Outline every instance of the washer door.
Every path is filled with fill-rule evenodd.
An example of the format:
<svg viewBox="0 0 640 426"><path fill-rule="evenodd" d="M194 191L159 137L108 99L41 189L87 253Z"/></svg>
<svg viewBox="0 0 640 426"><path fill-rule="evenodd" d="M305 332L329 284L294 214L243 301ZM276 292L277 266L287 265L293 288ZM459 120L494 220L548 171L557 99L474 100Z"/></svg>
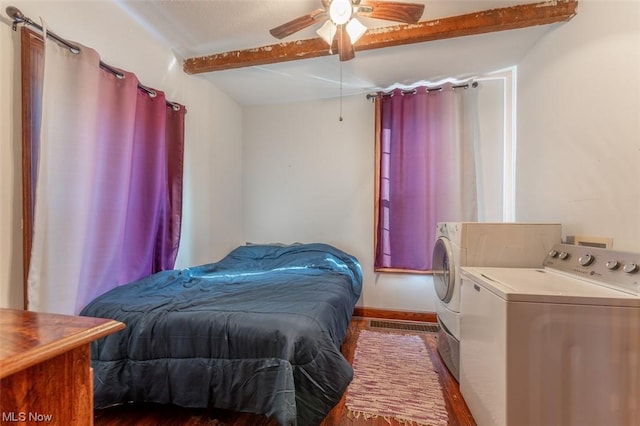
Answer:
<svg viewBox="0 0 640 426"><path fill-rule="evenodd" d="M440 300L447 303L451 300L454 291L455 281L455 267L453 253L450 242L447 238L439 237L434 246L432 262L433 278L435 290Z"/></svg>

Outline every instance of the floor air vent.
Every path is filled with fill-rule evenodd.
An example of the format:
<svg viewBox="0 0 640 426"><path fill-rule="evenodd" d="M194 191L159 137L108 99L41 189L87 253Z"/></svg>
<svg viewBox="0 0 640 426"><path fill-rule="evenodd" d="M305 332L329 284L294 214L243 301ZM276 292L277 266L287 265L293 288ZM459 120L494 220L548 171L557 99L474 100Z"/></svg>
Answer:
<svg viewBox="0 0 640 426"><path fill-rule="evenodd" d="M391 329L412 331L417 332L438 332L439 327L437 323L421 323L389 321L374 320L370 320L369 325L372 328L382 328Z"/></svg>

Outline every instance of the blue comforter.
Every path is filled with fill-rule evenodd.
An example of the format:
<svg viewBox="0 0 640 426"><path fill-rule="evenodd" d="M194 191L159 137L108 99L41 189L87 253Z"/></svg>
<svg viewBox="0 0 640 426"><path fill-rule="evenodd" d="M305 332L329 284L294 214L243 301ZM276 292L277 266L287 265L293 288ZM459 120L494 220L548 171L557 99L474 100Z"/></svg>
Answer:
<svg viewBox="0 0 640 426"><path fill-rule="evenodd" d="M110 318L124 322L127 329L91 344L95 404L98 408L117 403L134 402L170 403L187 407L213 407L264 414L274 418L282 425L317 425L340 399L352 377L352 369L339 350L362 287L362 269L354 257L329 245L316 243L286 246L264 245L248 245L237 248L219 262L186 269L160 272L142 280L117 288L95 299L82 311L81 315Z"/></svg>

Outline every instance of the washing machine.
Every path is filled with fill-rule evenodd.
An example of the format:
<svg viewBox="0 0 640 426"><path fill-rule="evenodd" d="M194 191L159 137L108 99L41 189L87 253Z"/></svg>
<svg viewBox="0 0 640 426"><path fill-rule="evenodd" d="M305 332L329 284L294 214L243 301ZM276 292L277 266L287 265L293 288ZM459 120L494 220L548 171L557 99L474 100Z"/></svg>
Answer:
<svg viewBox="0 0 640 426"><path fill-rule="evenodd" d="M474 267L461 267L461 355L460 390L478 426L499 426L506 425L531 426L640 425L640 254L574 245L558 245L549 252L541 269Z"/></svg>
<svg viewBox="0 0 640 426"><path fill-rule="evenodd" d="M437 318L439 325L438 351L445 364L456 380L459 380L460 359L459 355L460 337L460 267L472 266L521 267L528 268L541 266L546 254L556 244L561 242L561 225L548 223L499 223L477 222L445 222L437 224L436 239L434 246L432 267L435 291L438 297L436 308Z"/></svg>

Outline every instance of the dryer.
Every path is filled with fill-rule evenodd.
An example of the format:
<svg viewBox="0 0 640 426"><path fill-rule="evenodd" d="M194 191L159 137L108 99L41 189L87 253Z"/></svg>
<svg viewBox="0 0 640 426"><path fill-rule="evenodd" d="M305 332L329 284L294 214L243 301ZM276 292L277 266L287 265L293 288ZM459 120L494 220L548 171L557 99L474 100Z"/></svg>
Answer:
<svg viewBox="0 0 640 426"><path fill-rule="evenodd" d="M432 265L434 285L437 296L436 312L439 325L438 350L445 364L454 377L459 381L460 313L460 267L469 266L519 267L526 268L541 267L545 256L554 245L561 242L561 225L548 223L500 223L478 222L441 222L437 226Z"/></svg>

